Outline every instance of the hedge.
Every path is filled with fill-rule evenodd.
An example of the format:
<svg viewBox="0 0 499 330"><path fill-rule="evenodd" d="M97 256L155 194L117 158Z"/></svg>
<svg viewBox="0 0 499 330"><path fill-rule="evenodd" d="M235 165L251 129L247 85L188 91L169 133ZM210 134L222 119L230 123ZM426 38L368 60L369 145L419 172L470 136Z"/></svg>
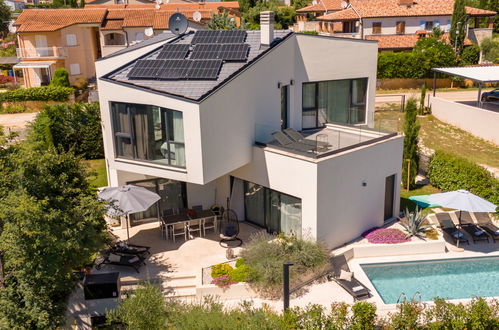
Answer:
<svg viewBox="0 0 499 330"><path fill-rule="evenodd" d="M487 170L461 157L442 151L436 151L430 160L429 166L428 177L432 185L444 191L451 191L461 189L467 190L497 205L499 204L499 180L495 179Z"/></svg>
<svg viewBox="0 0 499 330"><path fill-rule="evenodd" d="M44 87L21 88L5 92L0 94L0 102L32 101L67 101L72 93L73 93L73 89L68 87L61 87L48 86Z"/></svg>

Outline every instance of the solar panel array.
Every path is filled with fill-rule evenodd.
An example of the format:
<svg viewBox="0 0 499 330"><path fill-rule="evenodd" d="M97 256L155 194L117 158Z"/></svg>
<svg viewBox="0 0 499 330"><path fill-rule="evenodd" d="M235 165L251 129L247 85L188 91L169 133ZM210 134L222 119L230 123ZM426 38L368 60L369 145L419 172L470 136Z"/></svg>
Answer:
<svg viewBox="0 0 499 330"><path fill-rule="evenodd" d="M208 80L217 79L222 64L222 60L201 60L179 59L170 59L166 60L139 60L128 74L129 79L162 79L166 80L189 79L199 79Z"/></svg>
<svg viewBox="0 0 499 330"><path fill-rule="evenodd" d="M208 44L233 44L244 43L247 35L246 31L240 30L202 30L196 32L191 42L193 44L201 44L199 43Z"/></svg>
<svg viewBox="0 0 499 330"><path fill-rule="evenodd" d="M238 43L240 44L197 44L194 48L190 58L193 59L219 59L227 61L246 61L250 46L247 44Z"/></svg>
<svg viewBox="0 0 499 330"><path fill-rule="evenodd" d="M157 59L182 59L186 57L189 51L189 44L167 44L163 46L163 47L159 54L158 53Z"/></svg>

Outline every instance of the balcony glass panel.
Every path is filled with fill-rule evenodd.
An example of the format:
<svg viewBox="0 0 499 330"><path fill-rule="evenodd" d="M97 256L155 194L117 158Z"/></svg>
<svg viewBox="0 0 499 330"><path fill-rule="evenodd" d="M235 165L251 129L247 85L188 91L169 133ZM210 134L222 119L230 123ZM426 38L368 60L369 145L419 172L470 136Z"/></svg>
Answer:
<svg viewBox="0 0 499 330"><path fill-rule="evenodd" d="M116 156L126 158L149 161L168 165L172 165L180 167L185 167L185 152L183 126L183 118L181 112L150 105L111 102L113 122L113 128L115 139Z"/></svg>

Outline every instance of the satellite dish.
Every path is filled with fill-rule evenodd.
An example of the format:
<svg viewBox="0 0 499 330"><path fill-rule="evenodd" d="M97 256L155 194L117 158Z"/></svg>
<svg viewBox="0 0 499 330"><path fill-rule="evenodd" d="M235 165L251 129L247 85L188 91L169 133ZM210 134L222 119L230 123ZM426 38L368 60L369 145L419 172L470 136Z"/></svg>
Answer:
<svg viewBox="0 0 499 330"><path fill-rule="evenodd" d="M202 17L201 13L198 11L197 11L193 13L193 20L197 22L201 21Z"/></svg>
<svg viewBox="0 0 499 330"><path fill-rule="evenodd" d="M179 13L174 13L169 19L169 28L171 32L178 35L181 34L185 33L188 27L188 22L186 18L183 14Z"/></svg>
<svg viewBox="0 0 499 330"><path fill-rule="evenodd" d="M341 7L344 9L346 9L349 5L349 3L345 1L342 1L341 3Z"/></svg>
<svg viewBox="0 0 499 330"><path fill-rule="evenodd" d="M159 9L161 8L162 0L156 0L156 2L155 9Z"/></svg>
<svg viewBox="0 0 499 330"><path fill-rule="evenodd" d="M312 5L316 5L317 4L317 0L313 0L312 3Z"/></svg>
<svg viewBox="0 0 499 330"><path fill-rule="evenodd" d="M153 36L154 32L154 31L152 27L147 27L146 29L145 27L144 34L148 37L149 37Z"/></svg>

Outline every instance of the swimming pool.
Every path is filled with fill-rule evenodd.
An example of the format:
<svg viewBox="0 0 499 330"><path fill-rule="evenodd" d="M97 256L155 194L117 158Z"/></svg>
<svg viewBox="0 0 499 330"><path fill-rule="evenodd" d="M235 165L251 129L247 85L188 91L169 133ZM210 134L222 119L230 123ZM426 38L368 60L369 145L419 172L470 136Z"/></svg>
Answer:
<svg viewBox="0 0 499 330"><path fill-rule="evenodd" d="M361 266L383 300L387 304L395 304L403 291L408 299L411 299L418 291L421 295L422 301L430 301L437 297L448 299L461 299L477 297L494 297L499 296L499 257L478 257L474 258L467 258L421 261L375 264L362 264Z"/></svg>

